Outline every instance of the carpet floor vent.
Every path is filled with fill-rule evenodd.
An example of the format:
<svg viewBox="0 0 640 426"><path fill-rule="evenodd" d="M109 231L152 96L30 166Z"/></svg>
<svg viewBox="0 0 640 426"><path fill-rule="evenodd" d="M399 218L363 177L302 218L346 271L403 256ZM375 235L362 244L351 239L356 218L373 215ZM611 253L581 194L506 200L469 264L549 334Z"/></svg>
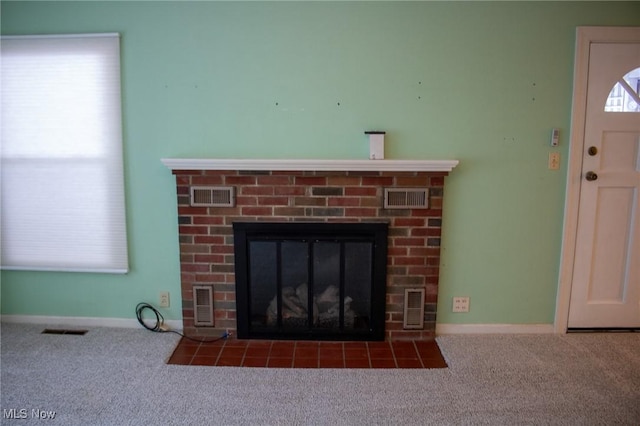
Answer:
<svg viewBox="0 0 640 426"><path fill-rule="evenodd" d="M74 329L76 330L68 329L44 329L41 334L67 335L84 335L89 331L87 330L80 330Z"/></svg>
<svg viewBox="0 0 640 426"><path fill-rule="evenodd" d="M634 327L615 327L613 328L568 328L566 333L629 333L640 332L640 328Z"/></svg>

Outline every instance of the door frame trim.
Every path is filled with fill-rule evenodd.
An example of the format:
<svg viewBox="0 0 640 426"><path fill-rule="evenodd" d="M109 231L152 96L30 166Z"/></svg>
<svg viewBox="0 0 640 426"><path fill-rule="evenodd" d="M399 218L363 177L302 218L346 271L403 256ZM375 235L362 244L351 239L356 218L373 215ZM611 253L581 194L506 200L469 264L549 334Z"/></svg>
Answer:
<svg viewBox="0 0 640 426"><path fill-rule="evenodd" d="M581 175L583 158L584 142L584 130L586 119L587 87L590 44L595 43L609 43L640 42L640 27L576 27L576 42L574 68L574 78L569 149L562 245L554 327L555 333L567 333L568 320L576 245L580 192L582 181Z"/></svg>

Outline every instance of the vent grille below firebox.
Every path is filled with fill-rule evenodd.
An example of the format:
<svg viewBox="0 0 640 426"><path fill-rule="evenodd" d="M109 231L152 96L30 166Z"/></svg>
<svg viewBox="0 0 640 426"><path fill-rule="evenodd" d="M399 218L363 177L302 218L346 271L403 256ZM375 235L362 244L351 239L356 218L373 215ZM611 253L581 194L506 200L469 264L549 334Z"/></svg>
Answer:
<svg viewBox="0 0 640 426"><path fill-rule="evenodd" d="M194 326L214 326L213 302L212 291L212 287L204 285L193 285L193 292L194 314Z"/></svg>
<svg viewBox="0 0 640 426"><path fill-rule="evenodd" d="M396 209L419 208L428 208L428 189L424 188L385 188L384 193L384 209Z"/></svg>
<svg viewBox="0 0 640 426"><path fill-rule="evenodd" d="M405 289L404 312L404 316L403 329L422 329L424 324L424 311L425 289Z"/></svg>
<svg viewBox="0 0 640 426"><path fill-rule="evenodd" d="M202 207L233 207L235 204L235 198L234 187L210 186L194 186L190 188L191 190L191 206Z"/></svg>

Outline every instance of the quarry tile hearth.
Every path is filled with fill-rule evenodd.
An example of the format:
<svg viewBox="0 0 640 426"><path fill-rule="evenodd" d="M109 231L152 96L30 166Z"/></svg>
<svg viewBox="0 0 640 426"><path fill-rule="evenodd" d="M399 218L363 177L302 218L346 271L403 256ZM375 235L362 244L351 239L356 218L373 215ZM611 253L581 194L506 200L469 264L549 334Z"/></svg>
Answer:
<svg viewBox="0 0 640 426"><path fill-rule="evenodd" d="M237 340L232 338L211 343L201 343L182 338L167 363L177 365L221 366L228 367L293 368L355 368L362 369L391 368L412 369L435 368L446 368L447 364L436 342L432 341L351 342L278 341L264 340Z"/></svg>
<svg viewBox="0 0 640 426"><path fill-rule="evenodd" d="M177 195L184 333L191 337L217 336L237 329L236 282L233 224L241 222L288 222L353 223L382 222L388 224L386 294L384 304L384 339L390 341L406 340L411 341L434 340L439 272L443 198L445 177L457 162L452 162L448 169L437 164L436 171L384 170L389 163L396 170L394 162L372 161L379 170L365 170L370 167L364 162L356 161L353 170L314 170L310 168L337 168L324 162L318 167L302 162L298 171L294 162L271 167L260 162L253 163L243 169L226 170L235 166L224 163L219 166L200 161L163 160L175 175ZM235 205L228 207L204 207L191 205L190 195L192 186L231 187L235 189ZM384 208L385 188L419 188L428 190L428 208ZM424 328L407 330L403 325L405 289L425 289ZM213 302L213 325L199 327L194 320L198 307L194 303L194 288L210 288Z"/></svg>

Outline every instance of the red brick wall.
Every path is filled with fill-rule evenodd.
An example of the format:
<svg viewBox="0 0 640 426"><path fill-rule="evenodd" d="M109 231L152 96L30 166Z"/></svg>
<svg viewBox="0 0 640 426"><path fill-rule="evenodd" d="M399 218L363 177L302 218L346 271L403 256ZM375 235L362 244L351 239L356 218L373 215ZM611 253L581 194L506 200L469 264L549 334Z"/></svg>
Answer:
<svg viewBox="0 0 640 426"><path fill-rule="evenodd" d="M386 299L386 336L387 340L410 339L432 339L435 334L435 321L439 271L443 189L446 172L275 172L195 171L175 170L177 189L184 332L189 336L216 335L236 328L233 233L232 225L233 221L385 221L389 223L387 294ZM190 187L195 185L222 185L236 187L236 206L232 208L191 207L189 197ZM429 209L382 209L384 187L429 187ZM405 288L420 288L426 288L425 325L424 330L402 330L404 293ZM192 285L212 285L214 297L215 327L194 327Z"/></svg>

